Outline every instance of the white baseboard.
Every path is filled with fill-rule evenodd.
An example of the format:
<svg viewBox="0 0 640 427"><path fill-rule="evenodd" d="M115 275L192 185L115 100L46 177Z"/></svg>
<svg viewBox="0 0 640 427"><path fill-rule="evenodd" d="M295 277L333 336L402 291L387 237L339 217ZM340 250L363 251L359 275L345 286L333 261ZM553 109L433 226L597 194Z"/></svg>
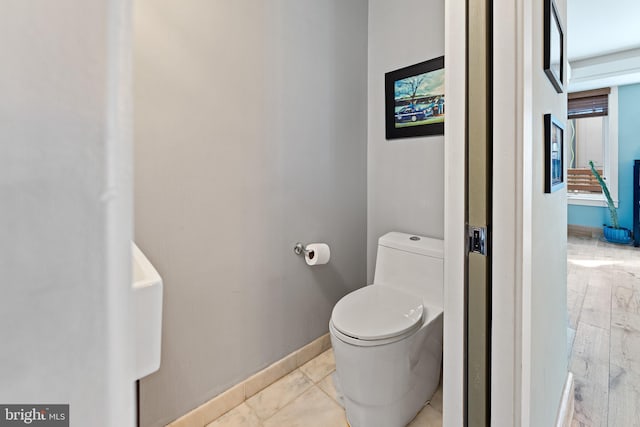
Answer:
<svg viewBox="0 0 640 427"><path fill-rule="evenodd" d="M556 421L556 427L570 427L572 423L573 419L575 399L574 388L574 379L572 373L568 371L567 377L563 391Z"/></svg>

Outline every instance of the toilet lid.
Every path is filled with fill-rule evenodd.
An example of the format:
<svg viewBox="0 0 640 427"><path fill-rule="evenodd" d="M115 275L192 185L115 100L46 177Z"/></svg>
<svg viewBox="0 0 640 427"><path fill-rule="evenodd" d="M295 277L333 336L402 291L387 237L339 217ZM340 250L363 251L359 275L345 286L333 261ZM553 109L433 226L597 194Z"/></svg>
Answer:
<svg viewBox="0 0 640 427"><path fill-rule="evenodd" d="M343 297L334 307L331 320L335 328L345 335L364 340L379 340L394 337L406 333L413 328L417 328L421 323L424 309L421 298L389 287L378 285L370 285L359 289Z"/></svg>

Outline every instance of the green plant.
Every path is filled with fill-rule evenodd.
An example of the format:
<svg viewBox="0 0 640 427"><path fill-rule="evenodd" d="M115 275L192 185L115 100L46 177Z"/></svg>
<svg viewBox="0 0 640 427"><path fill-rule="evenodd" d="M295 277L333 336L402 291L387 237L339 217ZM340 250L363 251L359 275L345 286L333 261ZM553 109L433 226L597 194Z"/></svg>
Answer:
<svg viewBox="0 0 640 427"><path fill-rule="evenodd" d="M620 228L618 219L617 210L612 199L607 185L601 176L595 168L593 162L589 161L590 168L592 173L596 178L601 187L604 194L606 198L609 211L611 218L613 228L618 229Z"/></svg>

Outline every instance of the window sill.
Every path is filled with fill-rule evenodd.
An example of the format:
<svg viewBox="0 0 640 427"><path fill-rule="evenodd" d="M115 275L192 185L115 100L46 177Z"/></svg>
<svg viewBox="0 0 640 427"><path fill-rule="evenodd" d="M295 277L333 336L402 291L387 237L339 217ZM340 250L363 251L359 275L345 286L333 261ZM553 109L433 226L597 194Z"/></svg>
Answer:
<svg viewBox="0 0 640 427"><path fill-rule="evenodd" d="M602 207L607 207L607 203L605 197L601 194L591 194L571 193L567 193L568 204L573 205L587 206ZM617 209L618 206L618 201L614 199L614 204Z"/></svg>

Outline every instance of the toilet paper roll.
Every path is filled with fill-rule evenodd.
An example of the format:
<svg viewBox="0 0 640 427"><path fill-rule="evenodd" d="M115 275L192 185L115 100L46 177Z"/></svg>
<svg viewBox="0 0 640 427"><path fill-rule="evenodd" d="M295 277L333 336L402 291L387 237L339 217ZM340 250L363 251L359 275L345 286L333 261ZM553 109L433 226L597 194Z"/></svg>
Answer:
<svg viewBox="0 0 640 427"><path fill-rule="evenodd" d="M324 243L312 243L307 245L306 244L306 249L305 260L307 264L311 266L316 265L320 265L328 263L330 258L330 249L328 245Z"/></svg>

